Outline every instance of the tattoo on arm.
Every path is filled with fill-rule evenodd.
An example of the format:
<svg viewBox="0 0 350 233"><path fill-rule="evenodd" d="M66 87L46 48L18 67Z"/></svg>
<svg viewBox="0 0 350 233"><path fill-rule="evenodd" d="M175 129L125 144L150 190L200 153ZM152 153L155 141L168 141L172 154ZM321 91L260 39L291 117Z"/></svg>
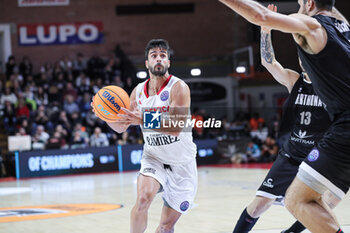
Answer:
<svg viewBox="0 0 350 233"><path fill-rule="evenodd" d="M261 54L262 58L269 64L271 64L275 57L273 48L271 40L271 33L269 33L261 32L261 46L260 44Z"/></svg>

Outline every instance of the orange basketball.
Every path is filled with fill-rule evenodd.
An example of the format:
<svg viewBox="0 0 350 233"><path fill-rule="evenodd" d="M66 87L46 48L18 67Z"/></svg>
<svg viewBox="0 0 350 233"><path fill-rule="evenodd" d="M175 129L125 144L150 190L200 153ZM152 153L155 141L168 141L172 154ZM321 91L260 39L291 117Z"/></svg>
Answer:
<svg viewBox="0 0 350 233"><path fill-rule="evenodd" d="M94 97L93 104L95 114L101 119L107 122L112 122L119 118L117 114L121 113L121 114L125 113L120 109L123 107L129 110L130 104L130 99L128 94L121 87L115 86L110 85L102 88L98 91Z"/></svg>

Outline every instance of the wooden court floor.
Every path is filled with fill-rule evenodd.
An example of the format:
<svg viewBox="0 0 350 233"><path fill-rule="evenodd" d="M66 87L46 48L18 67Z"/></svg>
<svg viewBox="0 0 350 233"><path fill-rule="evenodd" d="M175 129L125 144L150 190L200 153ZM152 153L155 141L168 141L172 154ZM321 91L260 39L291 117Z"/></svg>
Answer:
<svg viewBox="0 0 350 233"><path fill-rule="evenodd" d="M95 233L129 233L129 215L136 197L136 186L137 172L128 172L126 173L117 173L69 176L23 180L6 182L0 182L0 208L69 204L120 204L124 206L118 209L90 214L47 219L0 223L0 233L7 233ZM199 171L199 185L196 199L197 207L193 209L187 214L182 216L175 227L175 232L182 233L225 233L232 232L233 227L242 211L255 195L256 188L260 185L268 170L263 169L201 167ZM294 222L293 217L282 206L274 206L262 216L252 232L261 233L277 233ZM335 210L336 214L345 232L350 232L350 199L349 194ZM148 233L154 232L158 224L161 208L163 203L159 193L149 211Z"/></svg>

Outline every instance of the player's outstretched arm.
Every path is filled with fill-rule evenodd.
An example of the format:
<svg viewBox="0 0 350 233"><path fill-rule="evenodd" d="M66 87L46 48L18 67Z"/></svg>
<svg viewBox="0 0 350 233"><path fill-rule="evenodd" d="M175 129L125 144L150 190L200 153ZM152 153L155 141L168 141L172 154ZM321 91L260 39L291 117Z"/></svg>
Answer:
<svg viewBox="0 0 350 233"><path fill-rule="evenodd" d="M321 27L317 20L308 16L297 14L290 15L286 15L275 12L270 10L259 3L255 1L251 0L218 0L236 12L250 22L257 25L262 26L270 27L272 29L279 30L283 32L290 33L295 33L303 35L309 34L311 30L314 30ZM296 15L301 15L297 17L295 17Z"/></svg>
<svg viewBox="0 0 350 233"><path fill-rule="evenodd" d="M336 8L337 7L333 7L332 10L332 16L337 19L345 22L345 23L349 25L349 23L347 19L346 20L345 16L340 13Z"/></svg>
<svg viewBox="0 0 350 233"><path fill-rule="evenodd" d="M278 82L287 87L288 91L291 92L292 88L299 77L298 73L294 71L289 69L285 69L275 58L274 50L271 39L271 29L265 27L261 27L261 44L260 42L261 59L262 65L269 71ZM273 11L277 11L277 7L271 4L267 8Z"/></svg>

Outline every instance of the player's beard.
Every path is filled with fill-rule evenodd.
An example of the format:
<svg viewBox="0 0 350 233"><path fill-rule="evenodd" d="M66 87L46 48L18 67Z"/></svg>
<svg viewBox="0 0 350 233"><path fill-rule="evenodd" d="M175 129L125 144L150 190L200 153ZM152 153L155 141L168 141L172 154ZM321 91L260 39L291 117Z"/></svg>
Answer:
<svg viewBox="0 0 350 233"><path fill-rule="evenodd" d="M163 66L161 63L157 63L155 66L151 67L150 66L150 71L153 75L158 76L163 76L167 73L168 69L168 66L167 65Z"/></svg>

